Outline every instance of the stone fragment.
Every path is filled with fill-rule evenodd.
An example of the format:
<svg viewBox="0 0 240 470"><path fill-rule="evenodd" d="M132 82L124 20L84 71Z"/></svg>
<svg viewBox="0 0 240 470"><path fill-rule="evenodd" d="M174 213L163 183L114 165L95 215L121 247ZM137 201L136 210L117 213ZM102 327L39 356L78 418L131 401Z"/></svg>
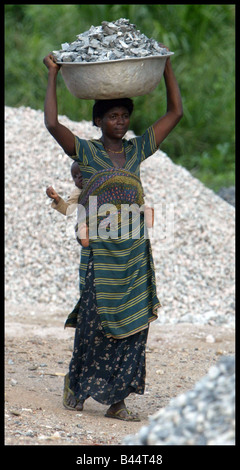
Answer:
<svg viewBox="0 0 240 470"><path fill-rule="evenodd" d="M77 40L70 43L63 43L61 51L53 51L56 62L97 62L107 60L114 60L123 59L131 57L145 57L153 55L165 55L169 52L159 45L157 41L148 38L138 30L136 29L136 25L130 23L128 19L122 18L113 22L103 21L101 25L96 27L92 26L89 30L77 35ZM78 55L64 55L71 52L78 52Z"/></svg>

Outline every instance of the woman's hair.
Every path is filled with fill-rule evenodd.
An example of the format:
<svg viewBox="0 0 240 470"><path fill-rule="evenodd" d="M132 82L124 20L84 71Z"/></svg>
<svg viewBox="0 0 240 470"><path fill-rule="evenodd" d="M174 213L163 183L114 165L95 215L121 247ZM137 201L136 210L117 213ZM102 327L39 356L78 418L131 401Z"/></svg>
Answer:
<svg viewBox="0 0 240 470"><path fill-rule="evenodd" d="M132 113L134 105L133 102L130 98L123 98L121 99L101 100L96 100L94 105L93 108L93 116L92 114L93 121L93 125L96 126L95 119L98 118L102 118L106 112L108 112L111 108L118 107L125 107L128 111L130 116Z"/></svg>

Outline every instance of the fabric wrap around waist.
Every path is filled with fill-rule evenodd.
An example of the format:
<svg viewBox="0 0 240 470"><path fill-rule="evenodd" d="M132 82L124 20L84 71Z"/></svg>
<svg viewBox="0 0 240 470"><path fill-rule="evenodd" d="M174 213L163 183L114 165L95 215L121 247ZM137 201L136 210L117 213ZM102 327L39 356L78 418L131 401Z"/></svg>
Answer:
<svg viewBox="0 0 240 470"><path fill-rule="evenodd" d="M124 169L111 169L99 171L91 177L79 197L79 204L80 208L78 222L80 224L84 215L87 223L91 224L92 214L97 211L97 224L105 217L98 214L104 204L110 204L114 206L113 211L107 219L108 224L112 221L114 226L114 213L118 215L115 236L100 237L98 233L92 240L90 234L90 243L88 248L82 248L80 270L80 292L83 292L90 253L93 256L97 309L106 336L117 338L123 338L131 335L148 327L148 323L157 318L157 310L160 304L156 294L156 287L154 267L150 243L149 239L145 236L144 223L144 218L140 217L138 225L138 236L136 236L136 227L134 227L134 216L132 215L128 221L129 228L128 236L122 237L120 233L121 225L119 216L122 211L122 205L141 207L144 203L144 196L141 181L137 176ZM76 326L76 307L70 315L65 326ZM95 206L91 208L91 201L90 196L98 196L92 199Z"/></svg>

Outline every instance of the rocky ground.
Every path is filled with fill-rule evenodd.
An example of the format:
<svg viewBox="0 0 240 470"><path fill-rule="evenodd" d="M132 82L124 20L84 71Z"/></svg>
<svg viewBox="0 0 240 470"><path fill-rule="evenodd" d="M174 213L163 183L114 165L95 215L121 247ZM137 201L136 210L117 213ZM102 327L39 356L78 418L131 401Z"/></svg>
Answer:
<svg viewBox="0 0 240 470"><path fill-rule="evenodd" d="M73 344L73 330L63 330L64 312L57 309L50 314L37 303L34 307L27 305L17 307L13 304L6 303L5 406L5 445L42 445L46 446L57 445L121 445L126 435L137 433L142 426L148 424L148 418L161 408L167 406L170 399L192 388L195 384L221 356L235 354L234 329L221 326L183 324L169 325L151 324L147 350L147 368L146 391L143 396L130 396L126 401L129 409L136 410L142 418L140 423L125 422L104 417L107 407L88 398L82 413L66 410L62 404L63 375L67 372Z"/></svg>

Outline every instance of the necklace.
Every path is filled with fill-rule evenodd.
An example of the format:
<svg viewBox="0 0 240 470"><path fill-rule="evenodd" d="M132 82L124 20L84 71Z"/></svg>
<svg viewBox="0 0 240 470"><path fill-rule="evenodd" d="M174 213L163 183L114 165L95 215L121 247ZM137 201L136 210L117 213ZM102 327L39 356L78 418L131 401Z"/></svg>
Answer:
<svg viewBox="0 0 240 470"><path fill-rule="evenodd" d="M105 150L106 150L112 153L117 154L121 154L124 150L123 145L122 143L122 147L121 151L115 151L104 146Z"/></svg>

